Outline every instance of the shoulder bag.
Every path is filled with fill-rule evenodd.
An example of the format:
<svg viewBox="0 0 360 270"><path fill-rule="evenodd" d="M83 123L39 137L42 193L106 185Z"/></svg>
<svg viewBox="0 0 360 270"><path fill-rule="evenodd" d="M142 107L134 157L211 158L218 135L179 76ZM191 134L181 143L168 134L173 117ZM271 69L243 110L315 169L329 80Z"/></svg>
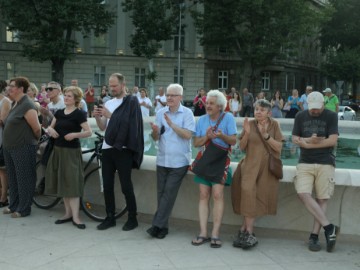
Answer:
<svg viewBox="0 0 360 270"><path fill-rule="evenodd" d="M263 143L269 154L269 169L272 174L278 179L282 179L283 177L283 165L281 159L278 158L273 155L269 146L265 141L263 137L258 128L257 124L254 122L257 131Z"/></svg>
<svg viewBox="0 0 360 270"><path fill-rule="evenodd" d="M205 150L199 151L195 159L188 169L194 173L194 174L208 181L220 184L225 184L227 179L228 169L229 169L230 161L231 147L225 148L222 147L213 143L211 139L210 139L204 144ZM213 128L214 131L216 131L225 114L224 112L219 118L216 124Z"/></svg>

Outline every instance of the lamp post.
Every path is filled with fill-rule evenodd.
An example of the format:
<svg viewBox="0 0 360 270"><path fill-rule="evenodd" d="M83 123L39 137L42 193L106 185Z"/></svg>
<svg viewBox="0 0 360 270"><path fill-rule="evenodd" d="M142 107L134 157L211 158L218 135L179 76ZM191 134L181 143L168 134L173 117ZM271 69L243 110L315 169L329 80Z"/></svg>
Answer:
<svg viewBox="0 0 360 270"><path fill-rule="evenodd" d="M180 78L181 60L181 39L182 21L182 9L185 5L186 4L182 1L179 1L179 16L178 39L178 61L177 78L179 85L180 83Z"/></svg>

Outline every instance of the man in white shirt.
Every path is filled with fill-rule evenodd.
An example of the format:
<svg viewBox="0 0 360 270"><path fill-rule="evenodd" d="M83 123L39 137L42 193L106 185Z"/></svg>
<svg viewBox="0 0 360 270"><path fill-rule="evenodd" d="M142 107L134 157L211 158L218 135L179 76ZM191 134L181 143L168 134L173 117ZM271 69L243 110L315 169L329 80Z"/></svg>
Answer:
<svg viewBox="0 0 360 270"><path fill-rule="evenodd" d="M150 108L152 107L152 103L150 99L147 96L147 92L145 88L141 88L140 91L140 98L138 98L141 109L142 115L144 117L149 117L150 115Z"/></svg>
<svg viewBox="0 0 360 270"><path fill-rule="evenodd" d="M170 84L167 89L166 95L167 99L167 106L159 110L156 116L156 124L151 123L152 132L151 135L154 140L159 142L156 164L157 164L157 183L158 207L152 222L152 227L146 231L151 236L162 240L168 233L168 220L175 202L182 180L188 171L188 167L191 161L191 140L192 136L195 131L195 119L191 110L181 105L183 91L183 87L178 84Z"/></svg>
<svg viewBox="0 0 360 270"><path fill-rule="evenodd" d="M93 115L100 130L105 131L105 138L102 147L102 168L105 204L107 217L102 223L97 226L97 230L105 230L116 225L115 214L115 206L114 177L116 172L118 173L122 191L125 197L128 213L128 219L121 230L127 231L134 230L138 225L137 216L137 206L131 176L132 168L139 168L142 162L144 145L143 125L140 108L137 98L130 95L126 95L126 90L125 77L119 73L113 73L109 79L109 88L111 89L113 98L101 106L95 106Z"/></svg>
<svg viewBox="0 0 360 270"><path fill-rule="evenodd" d="M132 91L132 95L138 97L136 98L140 98L141 97L138 86L134 86Z"/></svg>
<svg viewBox="0 0 360 270"><path fill-rule="evenodd" d="M306 86L306 88L305 92L301 97L299 101L299 104L302 111L307 110L308 108L307 96L311 93L313 89L312 86Z"/></svg>
<svg viewBox="0 0 360 270"><path fill-rule="evenodd" d="M155 108L155 113L159 112L158 111L166 106L166 96L165 96L163 87L160 87L159 89L159 93L155 98L154 104Z"/></svg>
<svg viewBox="0 0 360 270"><path fill-rule="evenodd" d="M50 103L48 103L46 108L41 107L39 112L43 115L42 125L46 128L49 126L56 111L60 109L64 109L65 107L64 101L61 97L61 85L56 82L52 81L47 84L47 85L46 89L47 95L50 100Z"/></svg>

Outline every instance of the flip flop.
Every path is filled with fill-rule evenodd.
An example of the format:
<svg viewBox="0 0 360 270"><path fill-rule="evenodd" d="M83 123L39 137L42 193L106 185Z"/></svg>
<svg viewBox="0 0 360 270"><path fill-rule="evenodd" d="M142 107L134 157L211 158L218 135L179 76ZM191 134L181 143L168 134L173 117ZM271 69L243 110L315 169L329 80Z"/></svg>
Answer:
<svg viewBox="0 0 360 270"><path fill-rule="evenodd" d="M210 247L213 248L220 248L222 246L222 242L220 238L211 238L211 242Z"/></svg>
<svg viewBox="0 0 360 270"><path fill-rule="evenodd" d="M205 243L210 242L211 239L208 237L201 236L197 236L195 240L194 238L191 242L191 244L195 246L199 246Z"/></svg>

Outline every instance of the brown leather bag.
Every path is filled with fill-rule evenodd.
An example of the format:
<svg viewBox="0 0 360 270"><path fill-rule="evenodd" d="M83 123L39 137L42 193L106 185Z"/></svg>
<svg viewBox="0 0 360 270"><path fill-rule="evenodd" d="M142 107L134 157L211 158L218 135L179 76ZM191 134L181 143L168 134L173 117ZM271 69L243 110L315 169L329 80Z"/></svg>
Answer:
<svg viewBox="0 0 360 270"><path fill-rule="evenodd" d="M269 171L279 180L283 178L283 165L281 159L278 158L273 155L269 146L265 141L258 128L258 127L255 122L254 122L257 131L263 143L269 154Z"/></svg>

